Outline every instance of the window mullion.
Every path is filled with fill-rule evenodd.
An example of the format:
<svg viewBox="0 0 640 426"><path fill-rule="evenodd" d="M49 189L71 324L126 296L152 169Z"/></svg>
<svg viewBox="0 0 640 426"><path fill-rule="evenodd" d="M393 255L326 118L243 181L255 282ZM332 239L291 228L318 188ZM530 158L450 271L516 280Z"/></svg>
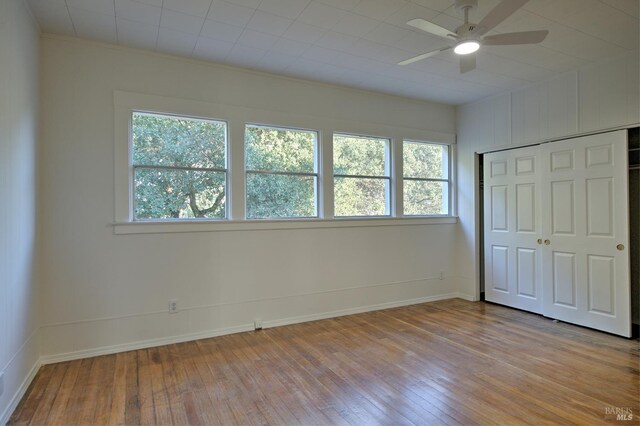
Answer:
<svg viewBox="0 0 640 426"><path fill-rule="evenodd" d="M320 132L319 145L318 150L319 154L318 165L321 179L319 179L319 201L318 208L320 217L326 219L332 219L335 217L334 202L334 188L333 165L333 132L329 129L324 129Z"/></svg>
<svg viewBox="0 0 640 426"><path fill-rule="evenodd" d="M245 168L244 135L244 124L241 122L231 122L228 131L228 144L229 159L228 163L229 173L229 196L230 204L229 215L232 220L243 220L246 218L245 213L245 179L246 181Z"/></svg>
<svg viewBox="0 0 640 426"><path fill-rule="evenodd" d="M394 138L392 141L392 166L391 170L392 174L392 179L391 184L393 188L392 193L392 216L397 217L402 217L404 210L403 171L403 144L401 138Z"/></svg>

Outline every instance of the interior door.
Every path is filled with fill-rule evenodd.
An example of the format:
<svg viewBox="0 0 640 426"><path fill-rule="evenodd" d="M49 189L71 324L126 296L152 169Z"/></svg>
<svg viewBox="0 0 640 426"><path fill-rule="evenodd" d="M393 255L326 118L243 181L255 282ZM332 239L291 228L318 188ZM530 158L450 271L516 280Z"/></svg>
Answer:
<svg viewBox="0 0 640 426"><path fill-rule="evenodd" d="M543 255L543 279L544 315L565 321L629 337L631 332L630 307L629 253L627 146L626 131L618 131L541 145L543 173L543 228L545 233Z"/></svg>
<svg viewBox="0 0 640 426"><path fill-rule="evenodd" d="M486 154L484 158L484 226L485 300L537 313L542 313L541 261L541 247L538 243L541 233L539 167L539 147L536 146Z"/></svg>

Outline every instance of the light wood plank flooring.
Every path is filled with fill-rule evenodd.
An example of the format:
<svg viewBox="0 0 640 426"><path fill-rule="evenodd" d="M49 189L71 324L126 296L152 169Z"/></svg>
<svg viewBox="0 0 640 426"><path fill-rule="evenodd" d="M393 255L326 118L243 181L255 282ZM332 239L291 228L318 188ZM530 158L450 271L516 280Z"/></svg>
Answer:
<svg viewBox="0 0 640 426"><path fill-rule="evenodd" d="M133 424L394 424L595 424L615 422L615 408L633 415L633 420L619 423L640 424L639 342L556 322L539 316L482 302L472 303L456 299L299 324L44 366L11 418L10 424L46 425Z"/></svg>

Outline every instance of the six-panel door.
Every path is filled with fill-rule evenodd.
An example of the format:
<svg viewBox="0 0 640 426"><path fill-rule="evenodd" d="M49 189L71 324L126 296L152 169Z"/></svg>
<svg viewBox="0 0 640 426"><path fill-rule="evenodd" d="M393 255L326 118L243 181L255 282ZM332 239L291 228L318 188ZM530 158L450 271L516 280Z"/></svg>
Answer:
<svg viewBox="0 0 640 426"><path fill-rule="evenodd" d="M543 249L543 273L544 315L569 322L629 337L630 333L630 288L628 242L629 233L628 220L628 184L626 131L618 131L541 145L543 173L543 230L550 244Z"/></svg>
<svg viewBox="0 0 640 426"><path fill-rule="evenodd" d="M487 154L484 158L484 230L485 296L486 300L542 314L549 317L629 337L631 332L630 308L628 189L626 131L620 131Z"/></svg>
<svg viewBox="0 0 640 426"><path fill-rule="evenodd" d="M494 302L538 313L542 313L541 266L540 246L537 242L540 236L541 221L539 211L539 201L540 195L538 146L486 154L484 158L484 218L485 242L484 246L485 268L485 299Z"/></svg>

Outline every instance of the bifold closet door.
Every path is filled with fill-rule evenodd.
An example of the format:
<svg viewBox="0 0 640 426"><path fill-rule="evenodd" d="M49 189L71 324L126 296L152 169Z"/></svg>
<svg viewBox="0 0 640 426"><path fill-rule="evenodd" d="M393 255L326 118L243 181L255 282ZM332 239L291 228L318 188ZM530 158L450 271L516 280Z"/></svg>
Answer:
<svg viewBox="0 0 640 426"><path fill-rule="evenodd" d="M545 316L629 337L631 332L630 309L629 245L627 147L627 131L618 131L541 145L544 247L542 251L543 259L543 312Z"/></svg>
<svg viewBox="0 0 640 426"><path fill-rule="evenodd" d="M542 314L541 263L541 246L538 242L541 232L542 223L539 212L540 197L539 170L539 147L536 146L486 154L484 160L484 227L485 300Z"/></svg>

